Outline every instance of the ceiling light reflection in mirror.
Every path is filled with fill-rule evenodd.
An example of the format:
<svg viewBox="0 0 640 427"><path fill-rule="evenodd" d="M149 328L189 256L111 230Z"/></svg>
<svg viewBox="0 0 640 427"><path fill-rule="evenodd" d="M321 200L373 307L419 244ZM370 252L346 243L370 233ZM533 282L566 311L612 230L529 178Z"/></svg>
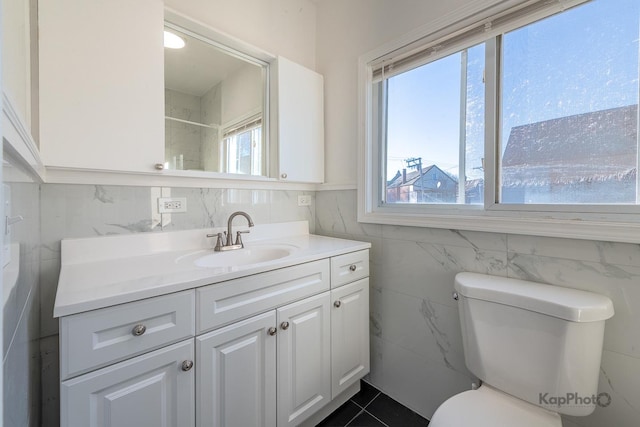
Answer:
<svg viewBox="0 0 640 427"><path fill-rule="evenodd" d="M182 49L185 45L185 40L181 37L169 31L165 30L164 33L164 47L171 49Z"/></svg>

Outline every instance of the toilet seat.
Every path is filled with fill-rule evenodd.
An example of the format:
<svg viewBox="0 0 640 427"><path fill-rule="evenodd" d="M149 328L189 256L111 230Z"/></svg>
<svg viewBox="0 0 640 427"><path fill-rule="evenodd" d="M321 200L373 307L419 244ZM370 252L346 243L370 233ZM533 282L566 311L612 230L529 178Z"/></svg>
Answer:
<svg viewBox="0 0 640 427"><path fill-rule="evenodd" d="M467 391L454 396L447 400L437 409L430 422L428 427L559 427L563 426L559 414L541 408L509 395L484 384L479 389Z"/></svg>

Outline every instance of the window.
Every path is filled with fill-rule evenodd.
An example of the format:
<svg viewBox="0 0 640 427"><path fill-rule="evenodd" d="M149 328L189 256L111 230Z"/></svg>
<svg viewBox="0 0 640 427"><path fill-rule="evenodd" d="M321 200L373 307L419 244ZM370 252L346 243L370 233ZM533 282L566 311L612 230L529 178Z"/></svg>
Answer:
<svg viewBox="0 0 640 427"><path fill-rule="evenodd" d="M263 144L262 133L261 118L255 118L229 129L224 133L221 148L221 170L226 173L262 175L262 148Z"/></svg>
<svg viewBox="0 0 640 427"><path fill-rule="evenodd" d="M385 131L381 132L383 143L386 136L386 191L384 195L386 203L482 203L482 196L475 191L481 184L474 186L458 185L467 181L482 182L482 166L484 134L484 88L482 80L485 61L485 45L481 44L399 74L380 80L378 91L383 92L387 102L380 110L379 123L385 125Z"/></svg>
<svg viewBox="0 0 640 427"><path fill-rule="evenodd" d="M518 232L535 234L640 241L640 187L638 183L638 122L640 1L636 0L503 1L447 26L425 29L423 38L391 52L374 52L361 58L364 122L365 168L360 183L359 217L360 221ZM584 233L586 226L607 223L610 228ZM639 226L633 237L624 237L623 226Z"/></svg>
<svg viewBox="0 0 640 427"><path fill-rule="evenodd" d="M505 34L501 42L500 95L500 202L512 204L637 204L638 118L638 52L639 4L637 0L598 0Z"/></svg>

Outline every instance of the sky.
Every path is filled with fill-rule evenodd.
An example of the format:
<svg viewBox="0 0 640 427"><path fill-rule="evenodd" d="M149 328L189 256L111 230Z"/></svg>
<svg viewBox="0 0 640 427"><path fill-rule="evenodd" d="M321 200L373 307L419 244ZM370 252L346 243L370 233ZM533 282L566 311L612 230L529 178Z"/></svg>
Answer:
<svg viewBox="0 0 640 427"><path fill-rule="evenodd" d="M640 28L640 0L595 0L586 4L507 34L503 37L503 51L501 131L503 152L512 127L551 119L638 103L638 43ZM404 158L422 157L423 168L434 163L454 175L458 174L460 126L460 81L462 65L460 54L456 54L388 79L388 179L405 166ZM469 49L467 70L466 151L468 179L482 177L481 160L484 155L484 86L482 79L484 64L484 44Z"/></svg>

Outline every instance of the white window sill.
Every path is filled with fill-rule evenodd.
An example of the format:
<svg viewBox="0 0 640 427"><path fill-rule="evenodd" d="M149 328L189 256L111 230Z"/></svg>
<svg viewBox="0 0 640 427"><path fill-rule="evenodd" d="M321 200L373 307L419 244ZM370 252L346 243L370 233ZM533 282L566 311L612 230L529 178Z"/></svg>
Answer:
<svg viewBox="0 0 640 427"><path fill-rule="evenodd" d="M559 218L544 214L523 217L531 212L502 212L498 213L483 211L449 214L402 213L394 212L365 212L361 203L358 210L358 222L394 225L451 229L551 237L569 238L615 242L640 243L640 222L625 222L621 220L602 219L595 216L587 218Z"/></svg>

